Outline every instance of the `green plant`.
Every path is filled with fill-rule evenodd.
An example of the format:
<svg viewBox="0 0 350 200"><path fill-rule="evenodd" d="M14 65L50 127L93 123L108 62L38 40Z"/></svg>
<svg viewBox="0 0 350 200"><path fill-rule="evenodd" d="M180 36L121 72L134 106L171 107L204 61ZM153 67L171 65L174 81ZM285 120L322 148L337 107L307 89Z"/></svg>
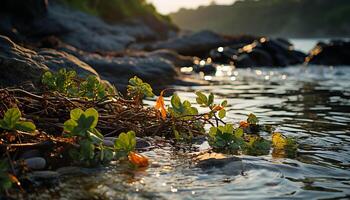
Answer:
<svg viewBox="0 0 350 200"><path fill-rule="evenodd" d="M127 156L130 152L134 151L136 146L136 135L134 131L130 131L126 133L121 133L115 141L114 148L117 154L117 157L123 157Z"/></svg>
<svg viewBox="0 0 350 200"><path fill-rule="evenodd" d="M209 142L210 146L214 148L214 150L216 150L222 152L232 153L236 153L241 149L244 144L243 134L244 134L242 129L240 128L234 129L233 125L231 124L227 124L223 126L213 127L211 127L209 133Z"/></svg>
<svg viewBox="0 0 350 200"><path fill-rule="evenodd" d="M0 160L0 191L5 191L10 188L12 187L12 182L10 176L8 172L8 161L6 160Z"/></svg>
<svg viewBox="0 0 350 200"><path fill-rule="evenodd" d="M66 136L69 137L75 137L80 148L75 148L71 149L69 153L73 159L80 161L86 162L90 164L94 161L99 161L103 162L111 160L113 158L113 154L112 150L108 148L103 145L103 135L95 128L98 122L98 113L95 109L91 108L87 109L85 112L78 108L71 111L70 115L71 119L67 120L64 124L64 131L68 133ZM99 153L95 152L99 149Z"/></svg>
<svg viewBox="0 0 350 200"><path fill-rule="evenodd" d="M80 97L95 100L99 100L104 98L109 95L115 95L116 93L115 88L108 86L104 84L95 76L91 75L84 79L78 79L76 71L68 71L63 68L57 72L53 73L49 71L44 73L42 77L42 82L48 89L52 91L56 91L65 95L69 97Z"/></svg>
<svg viewBox="0 0 350 200"><path fill-rule="evenodd" d="M248 142L245 143L244 149L244 153L250 155L256 156L265 155L269 154L269 152L271 148L271 141L269 141L259 136L248 136Z"/></svg>
<svg viewBox="0 0 350 200"><path fill-rule="evenodd" d="M193 107L192 106L190 102L186 100L182 102L181 101L180 97L176 94L174 94L171 99L171 107L168 108L168 112L170 113L172 117L176 118L180 118L183 120L188 120L192 118L196 115L198 115L198 111L197 108Z"/></svg>
<svg viewBox="0 0 350 200"><path fill-rule="evenodd" d="M129 84L127 87L127 91L129 96L131 96L134 100L136 104L141 104L144 97L151 97L155 96L152 88L149 84L144 82L139 78L136 76L135 76L129 80Z"/></svg>
<svg viewBox="0 0 350 200"><path fill-rule="evenodd" d="M49 71L45 72L42 77L42 83L46 86L51 90L60 92L69 96L75 96L78 92L78 88L75 80L76 76L77 75L75 71L67 71L67 69L63 68L64 69L60 69L57 73L53 73Z"/></svg>
<svg viewBox="0 0 350 200"><path fill-rule="evenodd" d="M257 125L259 122L258 118L253 114L252 113L248 115L247 122L251 125Z"/></svg>
<svg viewBox="0 0 350 200"><path fill-rule="evenodd" d="M208 112L209 118L213 117L222 119L225 118L226 114L226 112L225 107L226 107L228 103L227 100L222 101L221 104L214 104L214 97L213 93L211 93L207 96L201 92L197 91L199 92L196 92L196 102L202 107L208 107L210 110L209 114ZM217 116L216 117L216 112L219 115Z"/></svg>
<svg viewBox="0 0 350 200"><path fill-rule="evenodd" d="M21 116L21 113L19 109L17 108L10 108L12 109L8 109L4 115L3 119L0 119L0 128L10 131L16 130L28 132L32 132L36 130L36 126L31 122L26 121L22 121L20 120Z"/></svg>
<svg viewBox="0 0 350 200"><path fill-rule="evenodd" d="M102 99L108 95L112 95L116 93L115 92L113 89L114 88L108 88L98 80L96 76L91 75L87 77L87 79L80 84L79 92L79 96L86 97L89 99L93 99L97 100Z"/></svg>
<svg viewBox="0 0 350 200"><path fill-rule="evenodd" d="M296 139L295 139L291 137L287 137L278 132L274 132L272 136L272 144L274 149L273 150L273 155L277 157L287 157L292 158L296 157L298 144L297 146L297 144Z"/></svg>

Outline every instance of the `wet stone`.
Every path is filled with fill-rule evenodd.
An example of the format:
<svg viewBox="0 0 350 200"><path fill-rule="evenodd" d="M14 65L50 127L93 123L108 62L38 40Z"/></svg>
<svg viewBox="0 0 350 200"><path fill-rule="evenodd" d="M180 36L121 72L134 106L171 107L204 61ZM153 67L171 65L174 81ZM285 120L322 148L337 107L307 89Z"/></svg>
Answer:
<svg viewBox="0 0 350 200"><path fill-rule="evenodd" d="M62 167L57 169L56 172L58 172L61 176L70 175L77 175L82 174L80 175L87 174L86 169L78 167L70 166L67 167Z"/></svg>
<svg viewBox="0 0 350 200"><path fill-rule="evenodd" d="M20 157L20 159L27 159L35 157L40 157L41 155L40 151L36 149L31 149L33 150L28 150L22 153Z"/></svg>
<svg viewBox="0 0 350 200"><path fill-rule="evenodd" d="M104 145L108 147L114 147L114 141L105 139L104 138L103 143Z"/></svg>
<svg viewBox="0 0 350 200"><path fill-rule="evenodd" d="M199 156L199 160L197 163L196 167L200 168L201 169L206 173L211 174L222 174L227 175L234 176L242 174L243 170L243 164L241 159L237 157L227 157L222 154L207 154L205 155Z"/></svg>
<svg viewBox="0 0 350 200"><path fill-rule="evenodd" d="M136 138L136 149L139 150L144 150L142 151L148 150L152 147L151 143L145 140L146 139Z"/></svg>
<svg viewBox="0 0 350 200"><path fill-rule="evenodd" d="M40 170L45 168L46 164L46 160L44 158L40 157L34 157L26 159L23 161L26 163L27 167L33 170Z"/></svg>
<svg viewBox="0 0 350 200"><path fill-rule="evenodd" d="M52 171L35 171L29 174L28 175L29 178L35 180L46 180L55 179L59 178L60 174L58 172Z"/></svg>

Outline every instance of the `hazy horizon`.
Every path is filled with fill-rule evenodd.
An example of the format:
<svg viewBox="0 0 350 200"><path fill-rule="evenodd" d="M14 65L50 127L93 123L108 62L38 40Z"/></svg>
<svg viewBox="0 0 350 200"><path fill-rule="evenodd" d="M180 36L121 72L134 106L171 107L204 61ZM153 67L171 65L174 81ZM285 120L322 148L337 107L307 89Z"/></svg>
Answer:
<svg viewBox="0 0 350 200"><path fill-rule="evenodd" d="M203 6L211 4L214 1L212 0L178 0L174 1L164 0L148 0L146 1L151 3L157 8L158 12L162 13L163 14L167 14L178 11L179 9L184 8L198 8L199 6ZM236 0L215 0L216 4L231 4Z"/></svg>

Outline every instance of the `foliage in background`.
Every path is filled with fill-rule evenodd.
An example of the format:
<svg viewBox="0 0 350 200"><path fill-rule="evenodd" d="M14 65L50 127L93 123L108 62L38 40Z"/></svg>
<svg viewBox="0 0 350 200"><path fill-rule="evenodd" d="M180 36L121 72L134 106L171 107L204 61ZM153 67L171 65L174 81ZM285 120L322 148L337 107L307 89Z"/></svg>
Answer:
<svg viewBox="0 0 350 200"><path fill-rule="evenodd" d="M213 5L206 7L201 7L196 10L190 10L182 9L178 12L170 15L175 24L184 29L189 30L198 30L207 29L227 34L245 34L292 37L322 37L339 36L343 37L350 34L350 1L346 0L243 0L235 2L233 5Z"/></svg>
<svg viewBox="0 0 350 200"><path fill-rule="evenodd" d="M144 0L63 0L66 4L72 7L91 14L96 15L101 17L107 21L112 22L120 21L127 18L132 17L140 17L150 15L156 17L158 20L163 21L170 22L170 18L162 15L157 12L155 8L152 4L148 3Z"/></svg>
<svg viewBox="0 0 350 200"><path fill-rule="evenodd" d="M6 160L0 160L0 192L6 191L8 189L12 187L12 182L10 176L8 172L8 161Z"/></svg>

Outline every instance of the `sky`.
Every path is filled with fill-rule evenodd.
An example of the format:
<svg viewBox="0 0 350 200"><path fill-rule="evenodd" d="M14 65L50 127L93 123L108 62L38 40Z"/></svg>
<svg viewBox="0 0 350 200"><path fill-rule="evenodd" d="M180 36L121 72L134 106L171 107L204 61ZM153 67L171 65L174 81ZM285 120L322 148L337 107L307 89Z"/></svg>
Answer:
<svg viewBox="0 0 350 200"><path fill-rule="evenodd" d="M208 5L214 0L147 0L148 2L153 3L159 12L163 14L169 14L169 13L178 11L181 8L196 8L199 6L204 5ZM218 4L231 4L236 0L216 0L214 1Z"/></svg>

